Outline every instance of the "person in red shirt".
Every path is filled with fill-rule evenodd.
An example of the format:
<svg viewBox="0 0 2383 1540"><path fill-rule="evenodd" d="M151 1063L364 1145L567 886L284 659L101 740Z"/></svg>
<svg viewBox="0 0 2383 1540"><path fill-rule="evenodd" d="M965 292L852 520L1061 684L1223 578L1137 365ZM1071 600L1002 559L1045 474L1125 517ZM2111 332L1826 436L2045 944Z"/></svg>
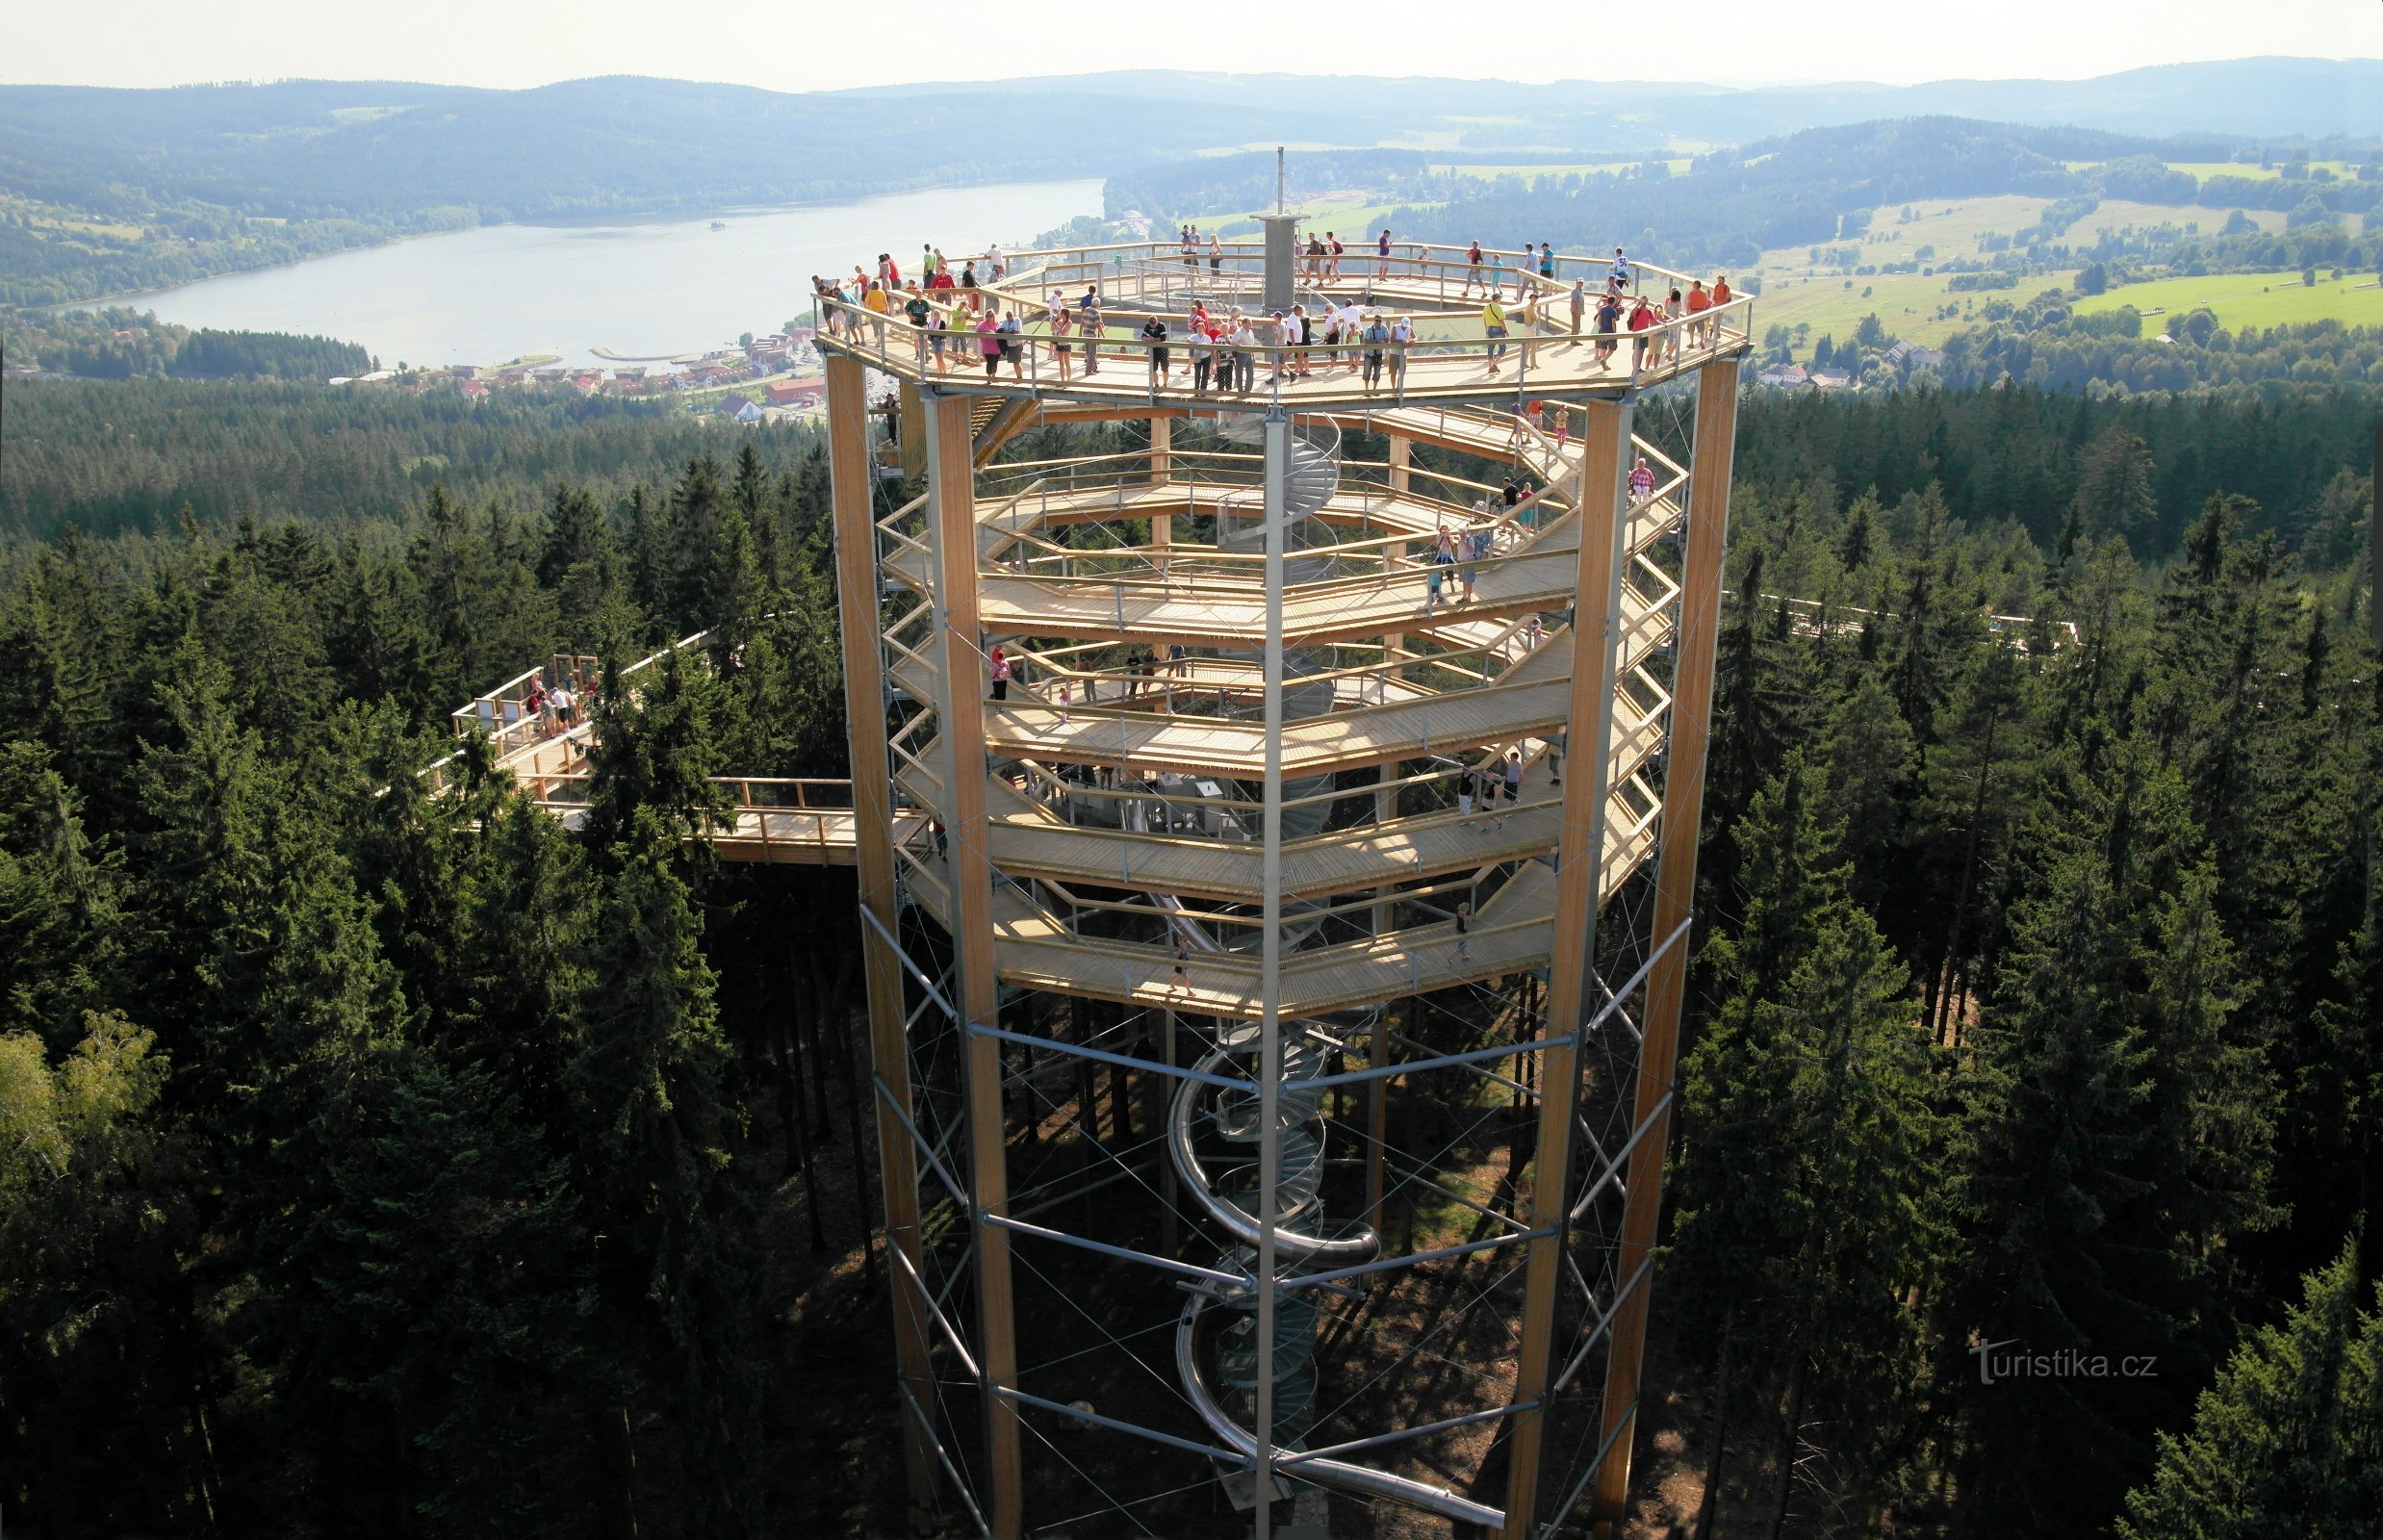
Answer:
<svg viewBox="0 0 2383 1540"><path fill-rule="evenodd" d="M1633 335L1633 370L1644 368L1648 346L1647 333L1656 322L1656 313L1643 293L1637 296L1627 319L1627 327Z"/></svg>

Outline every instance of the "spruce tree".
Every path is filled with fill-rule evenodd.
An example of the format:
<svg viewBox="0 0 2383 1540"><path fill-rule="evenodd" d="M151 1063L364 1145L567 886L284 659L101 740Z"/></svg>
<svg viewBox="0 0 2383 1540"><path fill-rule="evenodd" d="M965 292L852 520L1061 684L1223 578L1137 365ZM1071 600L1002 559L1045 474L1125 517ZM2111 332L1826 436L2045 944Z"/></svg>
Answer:
<svg viewBox="0 0 2383 1540"><path fill-rule="evenodd" d="M2129 1493L2116 1528L2121 1540L2263 1540L2281 1535L2321 1536L2370 1533L2383 1507L2383 1296L2356 1266L2358 1240L2354 1235L2334 1262L2306 1277L2302 1298L2280 1325L2263 1326L2242 1343L2197 1401L2189 1430L2159 1435L2157 1462L2147 1482Z"/></svg>

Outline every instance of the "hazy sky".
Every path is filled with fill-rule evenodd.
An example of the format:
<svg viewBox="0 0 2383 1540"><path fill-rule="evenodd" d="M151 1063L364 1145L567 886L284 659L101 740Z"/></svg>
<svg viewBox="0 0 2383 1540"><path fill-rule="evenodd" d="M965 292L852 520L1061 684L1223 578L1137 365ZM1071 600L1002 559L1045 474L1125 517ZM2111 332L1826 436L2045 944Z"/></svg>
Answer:
<svg viewBox="0 0 2383 1540"><path fill-rule="evenodd" d="M125 86L291 78L390 79L506 88L625 72L801 90L929 80L992 79L1123 66L1528 80L1616 79L1757 82L1855 79L1901 83L1948 78L2081 77L2148 64L2268 54L2332 57L2383 56L2383 3L2372 0L2171 0L2121 5L2029 0L1964 6L1906 0L1698 0L1660 7L1470 3L1466 0L1204 0L1189 9L1134 0L1096 6L1031 0L959 0L952 5L871 5L843 0L9 0L0 9L0 81ZM1667 46L1663 15L1682 17L1677 44Z"/></svg>

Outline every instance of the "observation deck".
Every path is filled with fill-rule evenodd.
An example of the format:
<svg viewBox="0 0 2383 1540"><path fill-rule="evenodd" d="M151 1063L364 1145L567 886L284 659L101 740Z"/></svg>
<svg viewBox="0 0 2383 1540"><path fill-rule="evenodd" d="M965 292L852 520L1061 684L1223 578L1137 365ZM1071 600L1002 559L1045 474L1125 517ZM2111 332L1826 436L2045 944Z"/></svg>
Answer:
<svg viewBox="0 0 2383 1540"><path fill-rule="evenodd" d="M1679 377L1746 347L1753 334L1754 297L1738 294L1705 311L1629 331L1627 308L1612 333L1600 334L1595 315L1612 265L1605 260L1557 256L1544 274L1534 254L1487 250L1477 266L1465 248L1430 243L1396 243L1387 259L1369 246L1310 276L1302 264L1291 299L1318 319L1314 343L1293 346L1271 336L1261 243L1242 241L1188 258L1166 242L1130 243L1014 253L1001 276L973 289L923 290L931 319L921 327L901 314L908 287L891 296L886 314L854 302L820 297L818 345L899 380L961 394L1099 405L1213 411L1345 406L1523 402L1547 397L1612 397ZM1415 341L1384 345L1380 382L1368 389L1359 365L1368 346L1354 338L1327 347L1320 311L1328 305L1409 321ZM1672 290L1689 296L1701 276L1631 259L1626 296L1647 295L1660 311ZM1187 335L1194 302L1214 318L1246 317L1256 333L1247 344L1219 346ZM1054 336L1048 317L1056 300L1074 311L1087 292L1097 295L1104 324L1097 340L1079 330ZM1019 330L988 340L1000 348L987 369L987 336L977 328L987 309L1017 318ZM1217 363L1245 358L1249 389L1217 389ZM1494 276L1509 336L1488 337L1483 313ZM1152 317L1168 326L1165 344L1139 335ZM1210 389L1195 387L1198 355L1211 355ZM1576 325L1572 305L1575 282L1584 285L1585 306Z"/></svg>

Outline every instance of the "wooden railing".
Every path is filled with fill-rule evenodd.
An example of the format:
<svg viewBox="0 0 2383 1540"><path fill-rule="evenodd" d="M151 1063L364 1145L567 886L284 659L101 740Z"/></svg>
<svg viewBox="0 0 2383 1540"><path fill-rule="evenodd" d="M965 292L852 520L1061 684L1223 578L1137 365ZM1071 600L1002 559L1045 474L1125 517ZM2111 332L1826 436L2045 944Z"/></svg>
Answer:
<svg viewBox="0 0 2383 1540"><path fill-rule="evenodd" d="M924 380L947 378L1048 391L1125 392L1157 401L1162 391L1223 401L1280 400L1297 363L1324 350L1321 344L1198 342L1177 334L1161 343L1104 328L1097 338L1112 369L1107 378L1089 378L1074 368L1088 342L1082 331L1054 338L1039 313L1012 307L1020 330L983 333L966 302L940 299L930 294L927 324L846 301L823 299L823 340L888 372ZM1543 312L1535 326L1511 314L1506 338L1478 335L1421 338L1411 343L1351 341L1334 345L1343 350L1384 353L1379 400L1391 407L1404 406L1416 363L1479 364L1487 384L1489 364L1512 365L1512 376L1494 380L1501 395L1530 396L1536 353L1562 343L1573 359L1578 347L1611 345L1611 356L1628 359L1626 372L1602 372L1604 379L1633 386L1736 349L1751 337L1753 298L1737 295L1729 303L1635 331L1601 332L1556 327ZM1173 383L1173 371L1201 352L1222 362L1248 359L1251 390L1220 389L1213 375L1206 391ZM1169 376L1163 382L1150 358L1158 350L1169 353ZM1542 377L1577 385L1580 372L1558 370ZM992 372L984 374L987 338L998 346ZM1062 375L1060 347L1069 347L1067 377ZM1160 313L1171 325L1189 321L1184 315ZM1448 325L1471 327L1470 320L1443 318Z"/></svg>

